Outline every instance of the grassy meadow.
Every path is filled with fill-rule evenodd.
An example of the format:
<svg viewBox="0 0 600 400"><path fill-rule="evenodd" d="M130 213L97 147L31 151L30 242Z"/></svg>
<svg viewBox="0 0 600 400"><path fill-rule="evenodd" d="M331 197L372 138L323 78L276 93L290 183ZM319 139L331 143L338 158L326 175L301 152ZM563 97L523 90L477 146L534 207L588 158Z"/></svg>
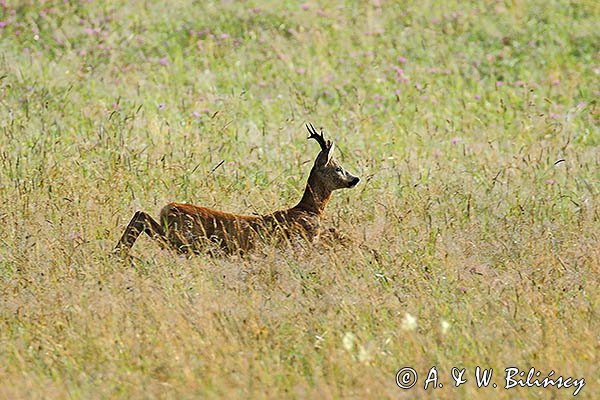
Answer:
<svg viewBox="0 0 600 400"><path fill-rule="evenodd" d="M586 380L577 398L596 398L600 392L600 30L600 5L592 0L438 1L142 1L4 0L0 6L0 399L207 398L389 399L520 398L573 398L574 388L504 388L504 368L513 367ZM145 236L135 244L132 263L119 260L109 254L136 209L156 215L167 201L188 202L241 214L264 213L294 205L299 200L319 146L307 140L306 121L322 127L337 144L336 157L350 171L363 178L358 188L336 192L326 211L325 224L346 235L314 245L266 246L245 258L182 257L163 250ZM417 386L404 391L394 383L397 370L410 366L420 374ZM493 368L496 388L477 388L474 367ZM423 390L424 380L433 365L444 388ZM453 387L451 367L467 368L465 385Z"/></svg>

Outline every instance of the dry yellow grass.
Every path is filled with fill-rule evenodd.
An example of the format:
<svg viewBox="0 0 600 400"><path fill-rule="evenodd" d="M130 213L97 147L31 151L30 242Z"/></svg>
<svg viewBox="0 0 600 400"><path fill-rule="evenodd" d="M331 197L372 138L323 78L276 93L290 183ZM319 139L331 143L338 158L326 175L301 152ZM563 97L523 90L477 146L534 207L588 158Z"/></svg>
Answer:
<svg viewBox="0 0 600 400"><path fill-rule="evenodd" d="M221 2L201 4L176 0L168 8L157 2L67 3L57 2L9 4L0 33L0 223L0 398L131 398L570 398L573 388L477 389L473 376L474 367L494 368L494 382L503 387L504 369L512 366L586 379L578 398L595 398L600 390L599 366L600 164L598 117L598 8L593 2L435 3L335 3ZM364 178L357 189L336 194L327 211L327 223L349 237L315 246L265 247L248 258L176 257L144 237L135 244L133 265L110 258L109 253L136 208L156 214L167 201L187 201L231 212L268 212L298 201L316 149L306 140L302 125L310 119L336 140L343 164ZM405 392L395 385L395 372L408 365L420 372L418 386ZM423 391L424 374L435 364L445 388ZM464 366L470 380L459 388L451 388L450 369Z"/></svg>

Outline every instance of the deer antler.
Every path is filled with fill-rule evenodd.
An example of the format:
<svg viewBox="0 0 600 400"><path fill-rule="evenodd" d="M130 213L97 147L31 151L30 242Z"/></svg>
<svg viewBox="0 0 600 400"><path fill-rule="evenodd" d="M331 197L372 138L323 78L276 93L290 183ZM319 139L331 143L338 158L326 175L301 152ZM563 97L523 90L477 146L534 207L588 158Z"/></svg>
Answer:
<svg viewBox="0 0 600 400"><path fill-rule="evenodd" d="M306 127L310 135L307 139L314 139L318 142L320 146L322 151L327 152L331 147L331 141L327 140L327 142L324 138L324 134L322 128L320 133L318 133L312 124L313 123L307 123Z"/></svg>

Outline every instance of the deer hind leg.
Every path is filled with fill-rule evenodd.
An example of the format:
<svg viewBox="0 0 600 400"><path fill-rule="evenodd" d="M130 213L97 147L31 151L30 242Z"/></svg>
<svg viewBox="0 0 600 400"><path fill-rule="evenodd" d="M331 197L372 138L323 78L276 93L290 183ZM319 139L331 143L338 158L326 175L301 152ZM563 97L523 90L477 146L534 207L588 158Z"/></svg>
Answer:
<svg viewBox="0 0 600 400"><path fill-rule="evenodd" d="M158 241L162 248L166 247L169 241L162 226L146 213L141 211L137 211L128 225L114 250L115 253L120 253L125 254L130 250L141 233L143 232L153 239Z"/></svg>

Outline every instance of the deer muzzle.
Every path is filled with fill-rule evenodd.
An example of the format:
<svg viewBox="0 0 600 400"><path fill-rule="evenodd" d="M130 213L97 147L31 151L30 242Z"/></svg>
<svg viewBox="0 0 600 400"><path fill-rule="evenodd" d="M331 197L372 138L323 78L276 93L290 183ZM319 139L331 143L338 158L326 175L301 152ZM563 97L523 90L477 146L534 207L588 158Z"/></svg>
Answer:
<svg viewBox="0 0 600 400"><path fill-rule="evenodd" d="M353 177L350 181L348 185L349 188L353 188L359 183L360 179L361 178L355 177Z"/></svg>

